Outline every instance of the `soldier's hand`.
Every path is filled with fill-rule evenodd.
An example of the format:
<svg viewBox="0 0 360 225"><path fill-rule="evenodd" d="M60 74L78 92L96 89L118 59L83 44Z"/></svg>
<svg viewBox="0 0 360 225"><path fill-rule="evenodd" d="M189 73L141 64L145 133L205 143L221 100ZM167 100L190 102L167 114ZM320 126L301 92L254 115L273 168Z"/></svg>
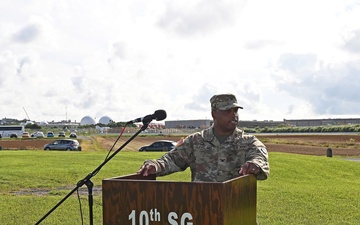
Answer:
<svg viewBox="0 0 360 225"><path fill-rule="evenodd" d="M140 174L144 176L148 176L150 174L154 174L156 173L156 169L155 166L149 163L144 163L141 167L137 172L137 174Z"/></svg>
<svg viewBox="0 0 360 225"><path fill-rule="evenodd" d="M241 168L239 172L240 175L255 174L255 175L259 173L260 172L260 168L255 164L250 162L248 162L244 164Z"/></svg>

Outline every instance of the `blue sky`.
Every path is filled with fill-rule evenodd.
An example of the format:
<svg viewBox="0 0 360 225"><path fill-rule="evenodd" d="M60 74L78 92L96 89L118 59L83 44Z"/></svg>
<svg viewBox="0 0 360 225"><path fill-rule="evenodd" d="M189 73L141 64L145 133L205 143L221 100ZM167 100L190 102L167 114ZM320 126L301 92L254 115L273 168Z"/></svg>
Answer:
<svg viewBox="0 0 360 225"><path fill-rule="evenodd" d="M85 115L98 119L106 115L117 121L126 121L152 113L159 108L167 111L167 120L211 118L209 100L213 94L234 93L244 108L239 114L240 120L272 120L318 118L340 118L359 117L360 107L358 103L360 78L360 1L311 0L269 0L265 1L217 0L166 1L130 0L119 1L113 0L95 1L63 0L31 1L14 0L0 2L0 98L1 104L0 117L23 119L27 117L23 109L27 111L31 120L40 121L65 120L80 121Z"/></svg>

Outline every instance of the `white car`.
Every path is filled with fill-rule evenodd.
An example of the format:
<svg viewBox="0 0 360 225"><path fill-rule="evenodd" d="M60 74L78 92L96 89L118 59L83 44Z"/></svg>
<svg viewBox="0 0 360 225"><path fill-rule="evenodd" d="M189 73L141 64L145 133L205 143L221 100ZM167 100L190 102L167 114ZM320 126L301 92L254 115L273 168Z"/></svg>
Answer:
<svg viewBox="0 0 360 225"><path fill-rule="evenodd" d="M34 138L44 138L45 137L43 132L37 132L39 131L33 133L29 136L31 137Z"/></svg>

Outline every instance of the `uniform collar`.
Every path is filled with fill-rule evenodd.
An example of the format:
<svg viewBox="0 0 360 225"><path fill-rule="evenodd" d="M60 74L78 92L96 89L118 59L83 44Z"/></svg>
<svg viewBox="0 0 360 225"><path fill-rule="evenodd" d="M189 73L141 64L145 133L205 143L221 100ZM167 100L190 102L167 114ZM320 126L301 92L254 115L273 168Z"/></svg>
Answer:
<svg viewBox="0 0 360 225"><path fill-rule="evenodd" d="M203 130L202 135L204 139L204 141L209 142L210 142L216 145L217 144L213 142L217 142L219 145L219 143L215 135L213 130L214 126L213 124L210 128ZM243 136L243 131L238 128L236 128L233 133L228 137L232 140L234 140L240 138Z"/></svg>

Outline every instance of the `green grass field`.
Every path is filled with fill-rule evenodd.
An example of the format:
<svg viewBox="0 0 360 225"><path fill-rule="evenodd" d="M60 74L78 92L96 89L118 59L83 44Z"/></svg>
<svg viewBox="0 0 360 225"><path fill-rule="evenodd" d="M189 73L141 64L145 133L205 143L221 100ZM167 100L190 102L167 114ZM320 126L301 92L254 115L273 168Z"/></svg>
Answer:
<svg viewBox="0 0 360 225"><path fill-rule="evenodd" d="M270 153L271 176L265 181L258 181L258 189L257 216L260 224L302 224L306 225L331 224L359 224L360 218L360 163L349 161L336 157L332 158L279 153ZM29 151L0 151L0 224L10 225L27 224L34 224L72 190L76 187L77 182L82 179L100 165L106 156L106 152L64 152L27 150ZM102 179L135 173L145 159L156 158L162 155L162 153L119 152L92 180L94 184L94 224L102 224L102 202L100 189ZM81 224L80 207L76 192L44 220L41 224ZM84 224L89 224L87 193L86 185L79 190L84 220ZM160 179L179 181L190 181L190 172L186 171L161 178Z"/></svg>

